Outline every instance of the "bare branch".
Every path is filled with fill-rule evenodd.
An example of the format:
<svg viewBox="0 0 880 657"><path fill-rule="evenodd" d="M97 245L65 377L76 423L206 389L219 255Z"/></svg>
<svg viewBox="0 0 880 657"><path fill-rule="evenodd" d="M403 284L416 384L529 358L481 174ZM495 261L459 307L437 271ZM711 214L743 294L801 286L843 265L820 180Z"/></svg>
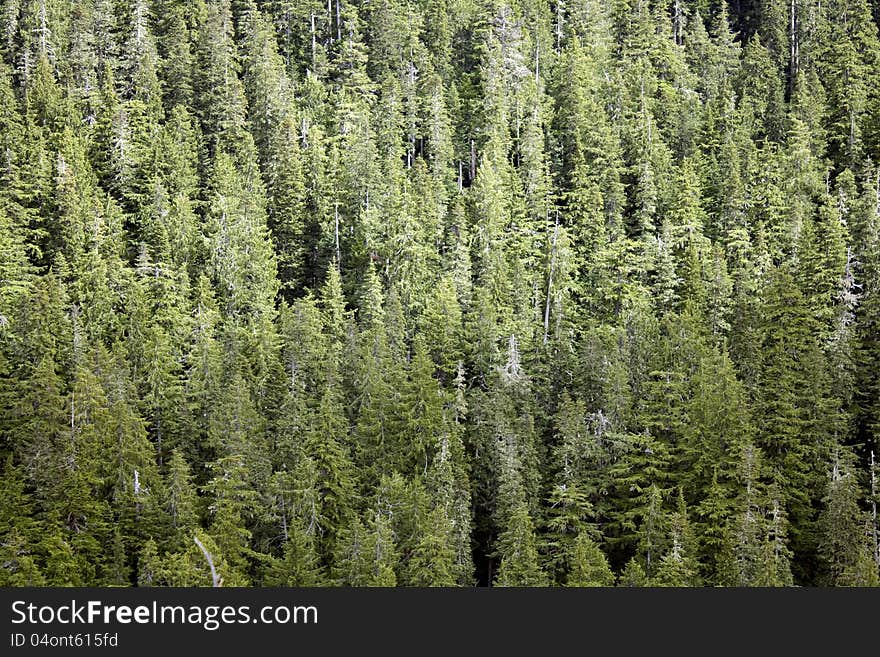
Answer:
<svg viewBox="0 0 880 657"><path fill-rule="evenodd" d="M199 537L194 536L194 541L201 550L209 565L211 571L213 588L222 586L223 580L222 578L217 572L211 555L198 538Z"/></svg>

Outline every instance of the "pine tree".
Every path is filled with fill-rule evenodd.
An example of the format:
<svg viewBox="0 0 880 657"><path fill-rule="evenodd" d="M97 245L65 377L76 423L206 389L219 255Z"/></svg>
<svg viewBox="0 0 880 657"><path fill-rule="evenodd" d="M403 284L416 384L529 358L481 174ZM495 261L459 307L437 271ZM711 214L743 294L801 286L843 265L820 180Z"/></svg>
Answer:
<svg viewBox="0 0 880 657"><path fill-rule="evenodd" d="M876 87L876 64L880 55L880 46L876 24L872 19L867 2L860 1L833 2L827 9L825 31L821 44L820 70L824 73L829 111L827 122L830 156L840 166L857 166L864 156L862 133L869 108L869 90Z"/></svg>
<svg viewBox="0 0 880 657"><path fill-rule="evenodd" d="M457 583L454 545L453 540L453 526L444 507L438 505L427 517L424 532L407 565L410 574L407 581L415 586L453 586Z"/></svg>
<svg viewBox="0 0 880 657"><path fill-rule="evenodd" d="M317 477L316 485L321 554L326 560L336 541L337 534L347 526L354 503L354 482L347 441L347 429L345 425L345 415L338 398L338 391L329 383L321 393L319 405L310 425L307 429L303 445L303 454L313 461Z"/></svg>
<svg viewBox="0 0 880 657"><path fill-rule="evenodd" d="M254 0L7 0L0 11L0 558L0 585L212 586L207 550L225 585L611 585L630 586L764 586L877 584L876 454L880 448L880 182L880 44L877 3L865 0L636 1Z"/></svg>
<svg viewBox="0 0 880 657"><path fill-rule="evenodd" d="M33 504L25 488L25 479L22 472L13 463L11 455L5 459L0 488L0 529L6 538L0 546L0 558L3 565L0 571L0 582L4 586L39 586L45 583L34 553L33 547L39 526L33 518Z"/></svg>
<svg viewBox="0 0 880 657"><path fill-rule="evenodd" d="M31 280L31 266L27 256L24 232L5 214L4 208L0 208L0 264L0 281L2 285L0 295L0 321L5 329L13 318L13 310L18 306L19 300L27 294Z"/></svg>
<svg viewBox="0 0 880 657"><path fill-rule="evenodd" d="M252 147L252 141L246 129L246 101L239 73L240 69L234 39L234 27L230 0L218 2L199 2L196 6L202 16L196 27L195 46L195 75L193 81L195 107L209 148L208 157L217 157L219 151L223 150L244 157Z"/></svg>
<svg viewBox="0 0 880 657"><path fill-rule="evenodd" d="M314 542L314 537L305 530L301 523L297 522L290 527L288 536L280 559L274 559L268 569L263 583L268 586L303 587L311 587L321 585L323 581L323 576Z"/></svg>
<svg viewBox="0 0 880 657"><path fill-rule="evenodd" d="M447 275L440 279L430 294L420 322L422 335L442 381L448 384L454 378L456 369L464 356L462 312L456 293L455 282L451 276Z"/></svg>
<svg viewBox="0 0 880 657"><path fill-rule="evenodd" d="M625 587L642 587L647 586L647 577L644 570L636 558L634 557L628 561L618 580L618 586Z"/></svg>
<svg viewBox="0 0 880 657"><path fill-rule="evenodd" d="M219 153L215 160L213 170L213 192L207 215L206 237L209 241L211 257L210 269L224 305L226 317L246 318L253 322L273 313L277 284L274 253L266 222L264 194L256 172L250 167L244 170L237 168L229 156Z"/></svg>
<svg viewBox="0 0 880 657"><path fill-rule="evenodd" d="M248 558L254 553L249 544L253 533L247 528L247 520L254 515L256 506L256 494L249 486L245 469L241 457L231 456L219 459L213 466L214 478L205 486L205 492L210 495L211 503L209 510L211 519L210 534L216 544L217 550L213 553L223 559L227 567L225 571L218 569L227 585L247 585L249 581L248 573L249 567Z"/></svg>
<svg viewBox="0 0 880 657"><path fill-rule="evenodd" d="M825 583L834 586L857 586L876 585L878 578L876 564L872 564L871 553L872 549L865 529L868 524L867 519L859 506L859 485L855 478L853 458L845 452L838 455L832 466L824 499L825 507L819 520L821 535L819 553L825 568Z"/></svg>
<svg viewBox="0 0 880 657"><path fill-rule="evenodd" d="M194 49L192 30L196 21L200 17L197 12L187 20L187 7L175 0L160 0L156 9L156 45L159 56L158 74L163 93L163 102L167 112L184 107L192 107L193 99ZM201 8L196 4L196 10Z"/></svg>
<svg viewBox="0 0 880 657"><path fill-rule="evenodd" d="M661 586L683 587L700 585L699 571L700 567L697 557L697 544L688 517L688 512L685 502L683 492L679 488L679 497L676 511L672 514L671 523L672 544L670 549L661 559L654 581Z"/></svg>
<svg viewBox="0 0 880 657"><path fill-rule="evenodd" d="M389 587L396 586L396 578L394 567L398 557L388 518L380 513L376 513L365 526L359 518L355 517L348 529L341 534L334 563L340 585L348 586L366 586Z"/></svg>
<svg viewBox="0 0 880 657"><path fill-rule="evenodd" d="M513 509L503 532L499 537L497 551L499 558L498 572L495 581L495 586L547 586L547 579L540 566L532 521L525 504L521 502Z"/></svg>
<svg viewBox="0 0 880 657"><path fill-rule="evenodd" d="M582 532L575 541L572 557L572 565L566 581L567 586L578 587L605 586L613 586L615 578L602 551L590 538L588 534Z"/></svg>

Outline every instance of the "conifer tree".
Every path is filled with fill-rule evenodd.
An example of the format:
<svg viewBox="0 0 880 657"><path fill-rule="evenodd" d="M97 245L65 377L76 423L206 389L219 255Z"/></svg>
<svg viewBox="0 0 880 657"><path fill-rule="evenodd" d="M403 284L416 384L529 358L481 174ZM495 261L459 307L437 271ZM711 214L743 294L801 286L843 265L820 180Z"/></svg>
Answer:
<svg viewBox="0 0 880 657"><path fill-rule="evenodd" d="M224 585L805 586L878 584L877 455L880 451L880 44L877 3L864 0L485 1L481 0L88 0L6 0L0 17L0 585L213 586L207 551Z"/></svg>
<svg viewBox="0 0 880 657"><path fill-rule="evenodd" d="M614 582L614 576L602 551L589 537L586 533L581 533L575 541L572 559L572 566L566 581L567 586L577 587L600 586L612 586Z"/></svg>
<svg viewBox="0 0 880 657"><path fill-rule="evenodd" d="M274 586L310 587L321 585L324 580L314 542L313 536L307 532L299 521L291 527L280 559L275 559L268 568L264 582L265 585Z"/></svg>
<svg viewBox="0 0 880 657"><path fill-rule="evenodd" d="M408 581L415 586L452 586L457 583L454 545L453 540L453 526L443 506L437 506L427 517L425 531L408 563L408 568L412 574Z"/></svg>
<svg viewBox="0 0 880 657"><path fill-rule="evenodd" d="M853 459L846 452L839 454L832 465L824 500L826 506L820 517L820 529L821 535L819 553L825 567L825 581L831 586L873 586L877 584L878 575L876 563L872 563L870 535L866 530L869 524L859 505L859 485L855 478Z"/></svg>

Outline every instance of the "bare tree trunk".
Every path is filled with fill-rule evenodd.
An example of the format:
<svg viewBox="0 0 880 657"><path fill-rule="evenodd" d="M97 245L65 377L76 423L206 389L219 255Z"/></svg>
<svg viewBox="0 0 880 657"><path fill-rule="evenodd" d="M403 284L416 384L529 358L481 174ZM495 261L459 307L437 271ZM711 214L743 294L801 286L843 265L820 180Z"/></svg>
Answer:
<svg viewBox="0 0 880 657"><path fill-rule="evenodd" d="M548 279L544 318L544 328L543 343L546 344L548 340L549 330L549 321L552 292L553 278L553 273L556 265L557 249L557 244L559 228L559 213L557 209L556 214L555 225L551 249L551 255L550 270L548 275Z"/></svg>
<svg viewBox="0 0 880 657"><path fill-rule="evenodd" d="M160 413L156 424L156 435L157 439L156 444L157 458L158 464L161 468L163 466L162 443L162 419Z"/></svg>
<svg viewBox="0 0 880 657"><path fill-rule="evenodd" d="M327 0L327 13L328 27L332 26L333 20L332 0ZM328 29L328 33L327 37L330 43L333 41L332 37L332 33Z"/></svg>
<svg viewBox="0 0 880 657"><path fill-rule="evenodd" d="M315 66L316 56L316 38L315 15L313 11L310 16L311 26L310 25L311 35L311 53L312 69L314 70Z"/></svg>
<svg viewBox="0 0 880 657"><path fill-rule="evenodd" d="M556 46L557 52L561 51L561 45L564 17L564 10L565 8L563 0L557 0L556 7L557 17L556 24Z"/></svg>
<svg viewBox="0 0 880 657"><path fill-rule="evenodd" d="M682 32L683 34L683 12L681 4L681 0L675 0L673 12L674 12L673 19L673 30L674 42L680 46L683 44Z"/></svg>
<svg viewBox="0 0 880 657"><path fill-rule="evenodd" d="M876 469L874 453L872 449L871 454L870 476L871 482L872 525L873 531L874 553L875 563L880 567L880 537L878 537L878 527L877 504L877 492Z"/></svg>
<svg viewBox="0 0 880 657"><path fill-rule="evenodd" d="M334 220L335 226L334 230L336 259L337 268L341 271L341 251L340 246L339 223L339 219L338 202L334 202Z"/></svg>
<svg viewBox="0 0 880 657"><path fill-rule="evenodd" d="M221 576L217 573L211 554L207 550L198 538L194 536L194 541L201 550L209 565L211 571L213 588L222 586L223 580Z"/></svg>
<svg viewBox="0 0 880 657"><path fill-rule="evenodd" d="M789 79L789 98L793 95L799 70L799 40L798 35L799 29L797 0L790 0L790 46Z"/></svg>
<svg viewBox="0 0 880 657"><path fill-rule="evenodd" d="M535 78L536 86L539 82L539 68L540 46L536 42L535 55Z"/></svg>

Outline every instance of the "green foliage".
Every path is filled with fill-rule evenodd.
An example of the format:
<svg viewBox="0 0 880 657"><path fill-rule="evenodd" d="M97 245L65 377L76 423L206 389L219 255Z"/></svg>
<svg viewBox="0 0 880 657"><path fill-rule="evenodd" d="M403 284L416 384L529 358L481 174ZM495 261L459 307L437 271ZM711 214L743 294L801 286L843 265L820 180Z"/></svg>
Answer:
<svg viewBox="0 0 880 657"><path fill-rule="evenodd" d="M199 0L6 2L0 20L0 585L212 586L202 543L225 585L522 586L754 586L877 585L876 455L880 453L880 73L877 12L867 0L645 3L626 0L563 2Z"/></svg>
<svg viewBox="0 0 880 657"><path fill-rule="evenodd" d="M830 473L824 499L825 507L819 521L821 535L819 553L824 565L826 584L834 586L876 586L878 578L877 564L872 562L871 519L859 507L858 501L860 496L859 486L855 476L854 459L845 453L836 457Z"/></svg>
<svg viewBox="0 0 880 657"><path fill-rule="evenodd" d="M263 584L267 586L302 587L320 586L324 580L314 542L314 537L308 533L300 521L289 528L281 559L273 559L267 570Z"/></svg>
<svg viewBox="0 0 880 657"><path fill-rule="evenodd" d="M612 586L615 578L601 549L591 540L587 534L581 533L575 541L572 557L572 566L566 581L567 586L578 587Z"/></svg>
<svg viewBox="0 0 880 657"><path fill-rule="evenodd" d="M360 586L393 587L397 582L395 567L398 557L388 518L378 512L365 526L359 517L355 517L350 526L341 533L336 556L334 560L338 583L344 586Z"/></svg>
<svg viewBox="0 0 880 657"><path fill-rule="evenodd" d="M408 568L412 574L408 582L414 586L454 586L457 582L455 561L456 557L453 540L453 526L443 506L437 506L427 517L424 532L408 563Z"/></svg>
<svg viewBox="0 0 880 657"><path fill-rule="evenodd" d="M547 578L540 567L533 524L523 503L513 509L503 532L499 537L497 551L499 558L498 573L495 582L495 586L547 586Z"/></svg>

